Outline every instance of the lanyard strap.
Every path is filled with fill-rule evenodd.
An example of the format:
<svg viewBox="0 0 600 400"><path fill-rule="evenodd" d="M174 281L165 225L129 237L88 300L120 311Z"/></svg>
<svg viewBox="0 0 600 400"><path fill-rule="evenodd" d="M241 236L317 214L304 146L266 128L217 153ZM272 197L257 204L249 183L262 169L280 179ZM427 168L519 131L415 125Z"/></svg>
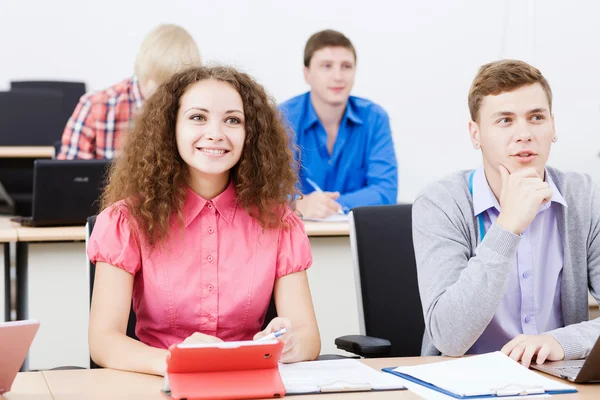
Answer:
<svg viewBox="0 0 600 400"><path fill-rule="evenodd" d="M479 228L479 232L480 242L483 241L486 232L485 231L484 218L484 214L483 212L477 215L477 216ZM473 196L473 178L475 173L474 169L469 176L468 183L471 196Z"/></svg>

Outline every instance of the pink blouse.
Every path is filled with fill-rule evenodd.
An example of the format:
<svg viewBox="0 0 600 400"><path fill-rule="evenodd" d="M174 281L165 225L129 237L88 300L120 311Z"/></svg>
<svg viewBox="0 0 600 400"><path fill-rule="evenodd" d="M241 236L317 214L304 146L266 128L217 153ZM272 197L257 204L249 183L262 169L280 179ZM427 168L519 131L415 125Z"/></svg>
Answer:
<svg viewBox="0 0 600 400"><path fill-rule="evenodd" d="M176 221L169 237L151 252L147 243L137 230L132 230L128 221L130 216L124 202L119 202L99 214L86 251L92 262L107 262L134 275L133 306L137 318L136 333L141 342L154 347L166 348L197 332L219 337L224 341L249 340L261 329L276 279L285 275L305 270L311 265L312 259L309 242L303 224L295 214L290 211L286 218L289 228L265 229L242 208L237 206L234 185L230 184L225 191L211 201L207 201L189 188L183 211L184 229L178 229Z"/></svg>

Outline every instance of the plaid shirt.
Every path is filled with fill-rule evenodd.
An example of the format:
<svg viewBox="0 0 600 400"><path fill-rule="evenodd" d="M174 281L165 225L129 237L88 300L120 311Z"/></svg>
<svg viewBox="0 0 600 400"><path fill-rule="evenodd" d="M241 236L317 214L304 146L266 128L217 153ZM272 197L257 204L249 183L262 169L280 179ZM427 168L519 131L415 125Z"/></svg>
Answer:
<svg viewBox="0 0 600 400"><path fill-rule="evenodd" d="M143 100L139 89L137 77L133 76L103 91L84 95L80 100L63 133L61 143L61 149L57 159L112 159L117 155L126 132L129 128L131 120L137 110L141 107Z"/></svg>

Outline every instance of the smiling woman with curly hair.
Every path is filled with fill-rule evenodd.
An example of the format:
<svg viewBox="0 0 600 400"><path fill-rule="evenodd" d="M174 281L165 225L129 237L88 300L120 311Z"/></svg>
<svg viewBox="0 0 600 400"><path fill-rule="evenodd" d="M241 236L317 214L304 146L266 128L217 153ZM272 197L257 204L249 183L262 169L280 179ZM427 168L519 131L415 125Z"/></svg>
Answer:
<svg viewBox="0 0 600 400"><path fill-rule="evenodd" d="M113 167L102 201L104 211L99 215L88 245L89 259L97 264L90 320L89 338L91 357L101 366L163 375L168 346L174 344L256 339L285 327L282 361L291 362L317 358L320 348L320 339L305 271L312 262L309 243L301 221L291 210L290 199L294 198L297 177L290 139L273 102L259 85L248 75L227 67L202 67L182 72L160 87L147 102L136 120L122 153ZM132 298L137 319L136 332L140 342L127 337L125 332ZM279 315L260 331L272 293Z"/></svg>

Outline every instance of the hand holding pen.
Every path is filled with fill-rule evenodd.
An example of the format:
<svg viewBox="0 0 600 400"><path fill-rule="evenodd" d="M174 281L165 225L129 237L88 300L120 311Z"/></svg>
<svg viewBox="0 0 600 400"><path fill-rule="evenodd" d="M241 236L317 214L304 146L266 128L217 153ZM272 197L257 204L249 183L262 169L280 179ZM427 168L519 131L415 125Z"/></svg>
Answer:
<svg viewBox="0 0 600 400"><path fill-rule="evenodd" d="M261 337L255 340L259 341L264 341L276 339L283 335L283 334L287 333L287 329L286 328L282 328L282 329L272 332L265 336L264 336Z"/></svg>
<svg viewBox="0 0 600 400"><path fill-rule="evenodd" d="M257 333L253 339L260 341L274 339L282 340L285 343L282 351L281 361L285 363L299 361L297 352L298 348L296 345L297 341L291 322L288 318L282 317L276 317L270 322L264 330Z"/></svg>
<svg viewBox="0 0 600 400"><path fill-rule="evenodd" d="M313 187L314 192L304 196L303 198L298 200L296 205L301 214L306 218L325 218L337 213L343 215L344 213L340 204L336 201L340 195L338 192L325 192L311 179L307 178L306 182Z"/></svg>
<svg viewBox="0 0 600 400"><path fill-rule="evenodd" d="M325 193L312 179L308 178L306 178L306 180L313 188L317 193ZM343 211L341 206L337 202L338 208L337 210L338 214L344 215L344 211ZM326 193L336 194L335 199L339 198L339 192L328 192Z"/></svg>

